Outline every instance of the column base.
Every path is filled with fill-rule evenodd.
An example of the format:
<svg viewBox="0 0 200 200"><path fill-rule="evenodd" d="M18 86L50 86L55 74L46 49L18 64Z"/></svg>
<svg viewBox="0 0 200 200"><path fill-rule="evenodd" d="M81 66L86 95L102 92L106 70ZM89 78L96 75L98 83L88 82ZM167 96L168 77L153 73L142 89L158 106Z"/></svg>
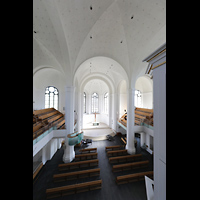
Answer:
<svg viewBox="0 0 200 200"><path fill-rule="evenodd" d="M74 146L69 146L64 150L63 161L65 163L70 163L75 157L75 155Z"/></svg>
<svg viewBox="0 0 200 200"><path fill-rule="evenodd" d="M135 147L131 148L128 148L126 144L125 150L126 149L127 149L127 153L131 154L131 155L136 153L136 148Z"/></svg>

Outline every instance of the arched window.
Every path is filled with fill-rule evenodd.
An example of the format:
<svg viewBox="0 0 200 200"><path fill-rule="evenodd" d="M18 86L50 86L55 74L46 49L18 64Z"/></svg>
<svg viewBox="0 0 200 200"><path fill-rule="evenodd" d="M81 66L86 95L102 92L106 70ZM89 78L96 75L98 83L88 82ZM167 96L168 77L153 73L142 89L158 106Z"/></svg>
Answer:
<svg viewBox="0 0 200 200"><path fill-rule="evenodd" d="M92 95L92 113L99 112L99 108L98 103L99 97L97 93L95 91Z"/></svg>
<svg viewBox="0 0 200 200"><path fill-rule="evenodd" d="M108 114L108 92L106 92L104 96L104 113L107 114Z"/></svg>
<svg viewBox="0 0 200 200"><path fill-rule="evenodd" d="M141 107L142 105L141 93L140 90L135 90L135 106L137 107Z"/></svg>
<svg viewBox="0 0 200 200"><path fill-rule="evenodd" d="M84 108L83 112L86 113L86 93L84 91L83 98L83 108Z"/></svg>
<svg viewBox="0 0 200 200"><path fill-rule="evenodd" d="M47 88L46 86L45 93L45 108L52 108L52 107L58 110L58 95L59 93L57 88L53 86L48 86Z"/></svg>

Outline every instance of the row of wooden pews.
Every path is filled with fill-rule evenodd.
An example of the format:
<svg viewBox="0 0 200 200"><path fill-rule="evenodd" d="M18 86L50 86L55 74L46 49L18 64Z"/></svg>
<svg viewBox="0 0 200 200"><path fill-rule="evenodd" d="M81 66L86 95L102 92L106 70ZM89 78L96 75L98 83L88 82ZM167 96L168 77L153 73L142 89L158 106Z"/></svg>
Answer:
<svg viewBox="0 0 200 200"><path fill-rule="evenodd" d="M149 125L153 126L153 109L140 108L136 107L135 110L135 125L141 125L141 123L145 123ZM124 114L118 121L126 127L127 127L127 114Z"/></svg>
<svg viewBox="0 0 200 200"><path fill-rule="evenodd" d="M49 129L54 126L58 127L57 128L57 129L61 129L65 128L65 118L63 114L57 110L53 108L49 108L45 109L37 110L33 111L33 140L35 139Z"/></svg>
<svg viewBox="0 0 200 200"><path fill-rule="evenodd" d="M76 154L75 157L74 161L70 163L59 164L58 166L58 170L62 172L63 171L67 171L64 173L54 174L53 177L53 181L56 182L71 181L69 180L80 179L90 177L99 177L100 175L100 168L92 168L91 170L91 167L98 166L98 159L96 159L98 155L97 150L97 148L86 148L88 149L83 149L79 150L80 154ZM66 185L59 187L57 187L46 189L46 197L49 198L57 197L72 194L89 191L93 190L100 189L102 184L102 180L100 179L101 180L96 180L84 182L76 184ZM70 172L70 170L74 170L75 169L77 169L79 170ZM90 168L88 169L80 170L78 169L82 169L83 168ZM83 161L78 161L77 163L77 160L82 160L83 158ZM85 160L88 159L90 160Z"/></svg>
<svg viewBox="0 0 200 200"><path fill-rule="evenodd" d="M138 169L143 168L147 168L149 164L149 161L147 160L142 161L142 154L140 154L128 155L127 151L128 150L124 149L125 145L115 145L117 146L106 147L105 149L107 153L108 156L114 156L109 158L109 162L112 163L126 162L126 163L114 165L112 167L112 172L116 172L128 170ZM115 181L116 181L117 184L122 184L134 181L137 181L144 180L144 176L148 176L149 178L153 178L153 171L145 171L143 172L135 173L119 176L117 176ZM120 156L117 156L121 154L124 154ZM130 161L134 161L135 162L130 162ZM119 150L114 150L117 149Z"/></svg>

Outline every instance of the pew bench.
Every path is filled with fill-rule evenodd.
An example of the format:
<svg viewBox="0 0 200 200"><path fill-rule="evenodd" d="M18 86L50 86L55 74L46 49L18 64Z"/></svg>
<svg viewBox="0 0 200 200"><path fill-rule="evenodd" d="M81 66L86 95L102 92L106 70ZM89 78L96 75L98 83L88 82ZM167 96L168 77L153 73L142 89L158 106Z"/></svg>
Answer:
<svg viewBox="0 0 200 200"><path fill-rule="evenodd" d="M111 150L118 150L125 147L125 145L117 145L115 146L109 146L105 147L105 149L106 151Z"/></svg>
<svg viewBox="0 0 200 200"><path fill-rule="evenodd" d="M142 158L142 154L136 154L132 155L127 155L123 156L113 157L109 158L109 162L112 163L126 162L129 161L141 160Z"/></svg>
<svg viewBox="0 0 200 200"><path fill-rule="evenodd" d="M142 161L138 162L128 163L116 165L113 165L112 170L114 172L116 172L121 171L134 169L139 168L144 168L148 166L149 162L147 159L146 161Z"/></svg>
<svg viewBox="0 0 200 200"><path fill-rule="evenodd" d="M81 168L93 166L97 166L98 164L98 159L94 159L92 160L82 161L69 163L61 164L58 165L59 171L68 170L72 169Z"/></svg>
<svg viewBox="0 0 200 200"><path fill-rule="evenodd" d="M126 142L121 136L121 140L122 140L125 145L126 143Z"/></svg>
<svg viewBox="0 0 200 200"><path fill-rule="evenodd" d="M99 176L100 174L100 168L96 168L96 169L85 170L73 172L67 173L57 174L53 175L53 178L54 182L63 181L71 180L76 179L82 178L95 176Z"/></svg>
<svg viewBox="0 0 200 200"><path fill-rule="evenodd" d="M52 198L67 195L74 194L82 192L84 192L92 190L100 189L102 184L102 180L97 180L95 181L86 182L82 183L76 184L64 186L58 187L47 189L46 190L46 197L48 198Z"/></svg>
<svg viewBox="0 0 200 200"><path fill-rule="evenodd" d="M117 176L116 179L116 183L118 184L122 184L131 182L136 181L144 180L144 176L146 176L150 178L153 178L153 171L146 171L148 172L143 172L131 174L121 176Z"/></svg>
<svg viewBox="0 0 200 200"><path fill-rule="evenodd" d="M98 153L87 153L89 154L85 154L75 155L75 159L76 161L79 160L93 159L97 158Z"/></svg>
<svg viewBox="0 0 200 200"><path fill-rule="evenodd" d="M111 156L126 155L127 153L127 149L122 149L124 150L120 150L108 151L107 154L108 157Z"/></svg>
<svg viewBox="0 0 200 200"><path fill-rule="evenodd" d="M84 153L86 152L91 153L89 152L94 151L94 153L97 152L97 148L88 148L86 149L80 149L79 152Z"/></svg>

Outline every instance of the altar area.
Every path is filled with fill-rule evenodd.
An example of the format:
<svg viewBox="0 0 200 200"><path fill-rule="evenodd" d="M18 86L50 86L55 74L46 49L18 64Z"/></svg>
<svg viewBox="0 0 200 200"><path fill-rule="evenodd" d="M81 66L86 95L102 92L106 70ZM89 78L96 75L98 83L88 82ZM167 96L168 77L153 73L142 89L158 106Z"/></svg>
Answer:
<svg viewBox="0 0 200 200"><path fill-rule="evenodd" d="M93 123L92 122L85 124L83 129L81 130L84 131L84 139L92 139L93 141L102 140L107 140L106 135L109 135L114 136L115 134L111 128L107 125L105 123L101 123L101 121L98 126L93 126Z"/></svg>

